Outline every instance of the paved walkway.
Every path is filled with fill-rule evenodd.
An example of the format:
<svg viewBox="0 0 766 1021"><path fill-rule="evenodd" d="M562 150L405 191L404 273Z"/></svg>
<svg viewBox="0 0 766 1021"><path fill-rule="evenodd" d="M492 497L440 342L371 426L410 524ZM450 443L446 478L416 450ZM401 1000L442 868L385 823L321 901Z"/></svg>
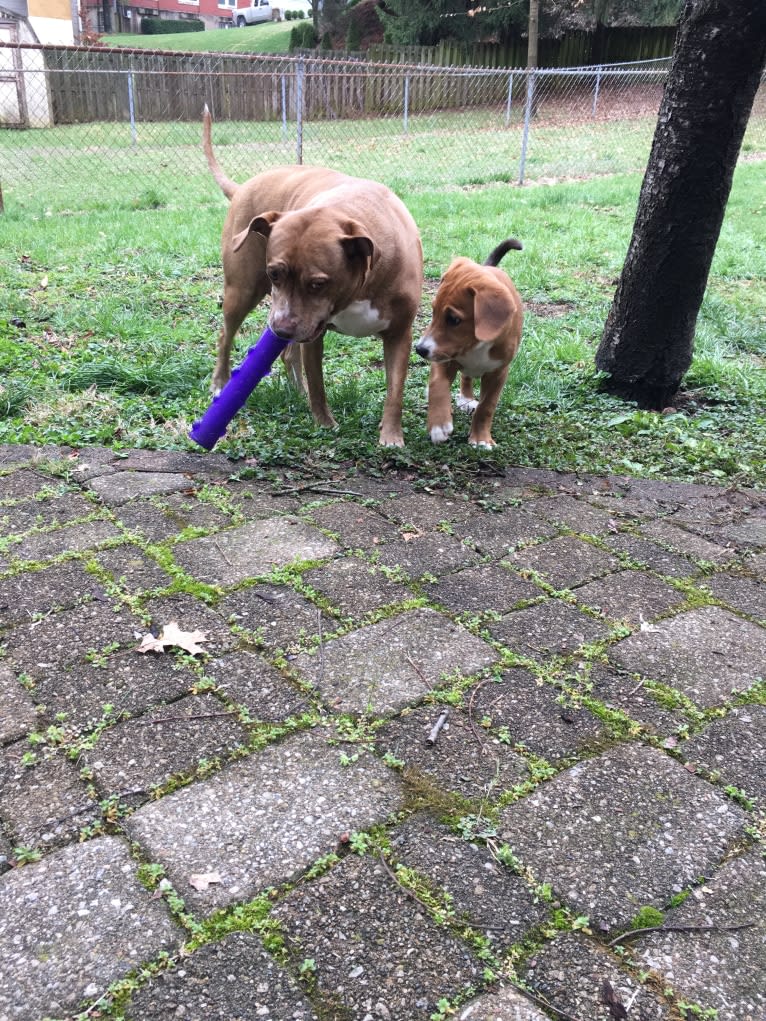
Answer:
<svg viewBox="0 0 766 1021"><path fill-rule="evenodd" d="M0 626L0 1020L105 1016L135 1019L405 1021L438 1017L491 1021L713 1018L723 1021L766 1019L766 867L761 843L766 780L766 494L525 470L477 479L472 494L434 492L403 476L267 483L218 454L0 449ZM174 622L191 648L138 653L140 639ZM632 925L656 926L663 918L664 929L616 939Z"/></svg>

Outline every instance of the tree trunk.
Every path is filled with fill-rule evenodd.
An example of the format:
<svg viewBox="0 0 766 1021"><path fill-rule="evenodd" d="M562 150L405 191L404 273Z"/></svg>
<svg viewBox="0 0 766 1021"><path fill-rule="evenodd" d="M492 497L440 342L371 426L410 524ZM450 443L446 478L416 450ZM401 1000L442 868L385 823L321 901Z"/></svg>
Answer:
<svg viewBox="0 0 766 1021"><path fill-rule="evenodd" d="M762 0L686 0L662 102L628 253L596 357L596 367L610 374L604 388L646 408L662 409L675 394L691 362L695 327L727 202L737 157L766 59L766 2Z"/></svg>

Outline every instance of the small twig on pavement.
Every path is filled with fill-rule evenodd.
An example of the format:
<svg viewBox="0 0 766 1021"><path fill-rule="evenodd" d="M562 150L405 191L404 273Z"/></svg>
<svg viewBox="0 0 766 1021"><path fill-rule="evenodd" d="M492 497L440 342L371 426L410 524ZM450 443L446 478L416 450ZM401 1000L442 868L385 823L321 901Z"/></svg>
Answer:
<svg viewBox="0 0 766 1021"><path fill-rule="evenodd" d="M320 668L320 673L318 685L321 690L324 679L325 668L324 649L322 627L322 620L321 609L317 608L317 615L318 636L319 644Z"/></svg>
<svg viewBox="0 0 766 1021"><path fill-rule="evenodd" d="M426 688L430 690L431 686L422 670L416 664L408 653L405 658L415 672Z"/></svg>
<svg viewBox="0 0 766 1021"><path fill-rule="evenodd" d="M482 752L485 753L485 740L483 736L476 725L474 718L474 705L475 699L479 691L487 683L487 680L482 680L472 690L469 700L468 709L468 718L471 731L479 746Z"/></svg>
<svg viewBox="0 0 766 1021"><path fill-rule="evenodd" d="M214 544L216 549L224 560L229 566L233 566L231 561L226 554L226 553L216 541Z"/></svg>
<svg viewBox="0 0 766 1021"><path fill-rule="evenodd" d="M658 932L704 932L708 931L725 932L737 931L754 927L754 921L737 925L727 926L713 924L709 925L663 925L633 929L620 934L607 944L610 948L624 941L630 940L644 934Z"/></svg>
<svg viewBox="0 0 766 1021"><path fill-rule="evenodd" d="M444 708L431 730L426 740L427 744L431 746L435 745L440 732L447 722L449 715L449 708Z"/></svg>
<svg viewBox="0 0 766 1021"><path fill-rule="evenodd" d="M333 489L326 486L311 484L306 484L297 487L275 491L271 493L271 497L276 497L308 491L316 492L325 495L346 495L353 496L364 499L366 495L356 491L340 489Z"/></svg>
<svg viewBox="0 0 766 1021"><path fill-rule="evenodd" d="M424 901L419 898L415 892L401 882L394 871L387 862L383 854L378 857L385 870L391 878L403 892L417 903L430 915L432 910Z"/></svg>

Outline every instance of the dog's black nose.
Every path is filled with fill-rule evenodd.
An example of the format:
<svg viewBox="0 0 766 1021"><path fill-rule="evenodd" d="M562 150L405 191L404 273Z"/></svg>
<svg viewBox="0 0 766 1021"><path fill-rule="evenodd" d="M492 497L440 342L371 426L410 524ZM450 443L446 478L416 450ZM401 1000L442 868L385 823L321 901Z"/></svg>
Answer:
<svg viewBox="0 0 766 1021"><path fill-rule="evenodd" d="M429 359L430 349L428 345L421 341L415 346L415 350L417 354L425 359Z"/></svg>

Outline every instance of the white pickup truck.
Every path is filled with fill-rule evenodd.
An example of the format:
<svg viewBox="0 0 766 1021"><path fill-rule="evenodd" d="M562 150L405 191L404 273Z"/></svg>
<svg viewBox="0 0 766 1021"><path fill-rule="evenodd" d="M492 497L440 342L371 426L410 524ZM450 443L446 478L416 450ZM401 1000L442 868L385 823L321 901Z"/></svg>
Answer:
<svg viewBox="0 0 766 1021"><path fill-rule="evenodd" d="M233 24L238 27L281 19L281 12L280 8L273 8L269 0L251 0L248 6L232 8L231 15Z"/></svg>

